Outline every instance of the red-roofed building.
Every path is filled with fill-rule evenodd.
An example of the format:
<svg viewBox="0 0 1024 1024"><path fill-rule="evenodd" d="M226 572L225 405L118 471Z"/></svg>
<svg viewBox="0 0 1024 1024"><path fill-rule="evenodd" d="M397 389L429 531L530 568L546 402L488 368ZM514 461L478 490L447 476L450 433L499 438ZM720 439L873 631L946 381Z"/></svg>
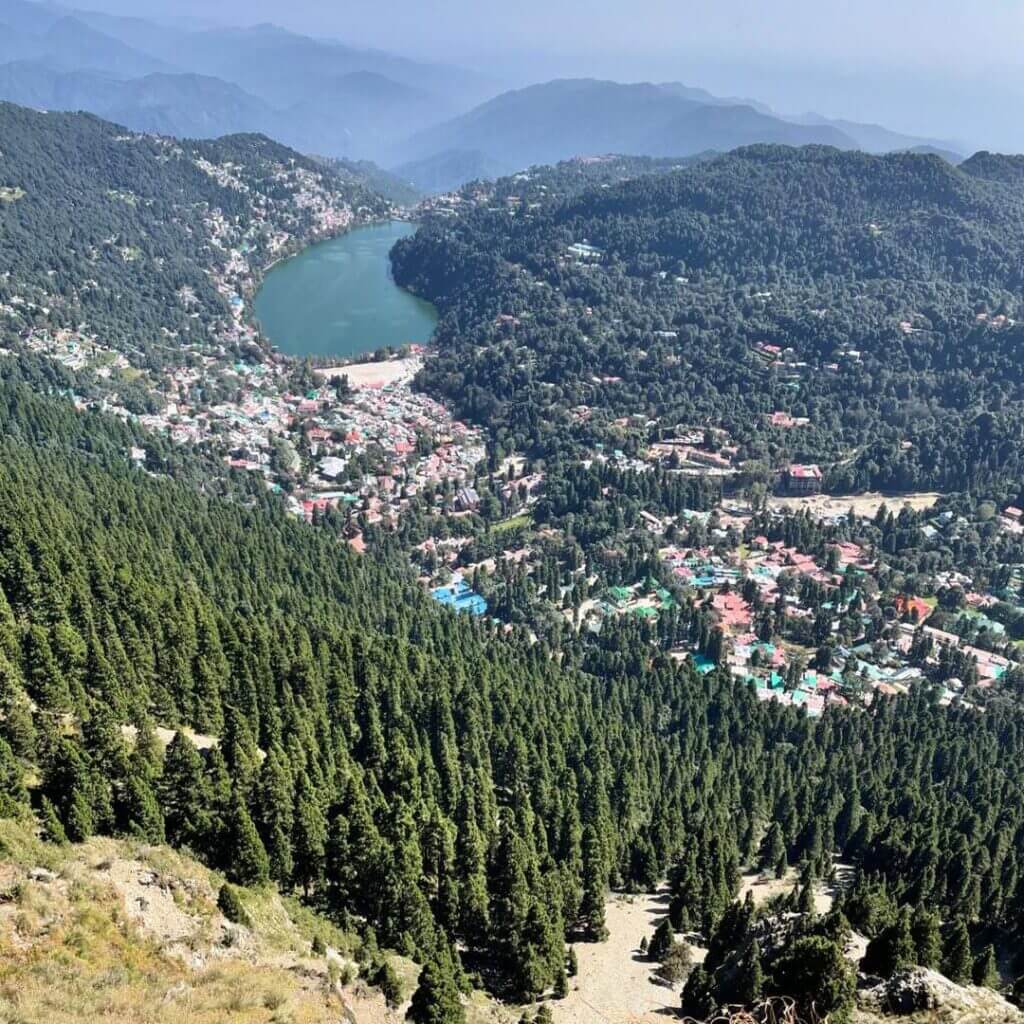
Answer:
<svg viewBox="0 0 1024 1024"><path fill-rule="evenodd" d="M788 492L795 495L817 494L821 491L823 475L818 465L812 465L790 464L785 473L785 481Z"/></svg>
<svg viewBox="0 0 1024 1024"><path fill-rule="evenodd" d="M740 595L733 593L724 593L713 596L712 605L723 626L733 630L750 626L752 621L752 613L746 601Z"/></svg>
<svg viewBox="0 0 1024 1024"><path fill-rule="evenodd" d="M923 622L932 614L932 608L925 599L901 594L895 600L896 611L901 615L908 615L918 622Z"/></svg>

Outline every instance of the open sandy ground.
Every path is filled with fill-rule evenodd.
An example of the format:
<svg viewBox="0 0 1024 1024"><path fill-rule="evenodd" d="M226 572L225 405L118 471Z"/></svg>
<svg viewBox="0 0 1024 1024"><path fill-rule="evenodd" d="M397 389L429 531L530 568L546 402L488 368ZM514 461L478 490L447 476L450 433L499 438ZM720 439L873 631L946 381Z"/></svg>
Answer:
<svg viewBox="0 0 1024 1024"><path fill-rule="evenodd" d="M680 1001L680 987L670 989L654 977L655 964L639 954L638 947L642 938L650 939L655 929L667 912L669 894L664 890L658 893L632 896L614 895L606 906L606 923L610 936L605 943L579 943L574 945L579 967L578 977L570 979L570 993L564 1000L550 1002L555 1024L626 1024L637 1021L662 1024L676 1014ZM693 949L695 962L703 958L703 950Z"/></svg>
<svg viewBox="0 0 1024 1024"><path fill-rule="evenodd" d="M380 387L411 378L420 366L420 360L414 357L377 362L358 363L316 369L316 373L327 379L347 375L351 388Z"/></svg>
<svg viewBox="0 0 1024 1024"><path fill-rule="evenodd" d="M853 496L830 496L821 494L802 497L769 497L769 505L778 508L787 508L794 511L807 510L816 516L824 518L846 515L852 507L857 516L873 517L881 506L885 505L896 514L905 504L916 511L930 509L942 495L932 492L925 492L891 495L885 495L875 491Z"/></svg>

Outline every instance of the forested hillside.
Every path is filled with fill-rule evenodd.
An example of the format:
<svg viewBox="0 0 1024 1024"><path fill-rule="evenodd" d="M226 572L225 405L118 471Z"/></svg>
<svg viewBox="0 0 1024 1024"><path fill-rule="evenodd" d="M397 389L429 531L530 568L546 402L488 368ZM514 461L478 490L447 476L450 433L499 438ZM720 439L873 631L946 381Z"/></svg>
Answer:
<svg viewBox="0 0 1024 1024"><path fill-rule="evenodd" d="M136 366L159 365L188 344L213 344L217 329L230 319L225 288L216 288L235 249L255 270L321 234L342 229L352 219L383 214L388 204L361 185L260 136L234 136L210 142L185 142L134 134L88 115L43 114L0 102L0 264L0 340L69 328L76 336L125 353Z"/></svg>
<svg viewBox="0 0 1024 1024"><path fill-rule="evenodd" d="M632 413L672 431L677 423L721 426L737 441L739 460L762 475L790 460L822 462L831 488L962 489L1017 478L1024 414L1020 359L1021 328L1013 320L1024 273L1024 207L1019 188L1005 182L1013 162L979 157L957 170L936 157L908 153L876 157L821 148L752 147L669 174L645 176L575 195L553 187L549 199L528 207L467 195L456 218L438 218L395 249L397 278L437 304L444 314L437 338L440 355L427 369L423 384L470 416L493 425L507 446L548 454L572 450L584 438L611 440L611 420ZM798 433L773 430L769 418L777 410L810 420ZM585 404L595 411L583 428L574 427L570 411ZM583 241L594 249L582 260L569 247ZM548 172L534 171L534 190Z"/></svg>
<svg viewBox="0 0 1024 1024"><path fill-rule="evenodd" d="M870 936L887 928L900 904L936 906L952 928L980 921L1001 942L1017 934L1022 902L1024 720L1020 708L995 703L983 714L939 708L924 693L867 711L834 711L816 725L792 709L758 703L745 686L714 675L702 678L639 642L635 626L621 625L594 647L569 645L560 668L545 648L442 612L396 567L351 555L330 527L317 531L287 520L262 498L211 499L127 465L120 428L29 395L7 384L0 512L3 715L0 728L5 813L37 814L49 838L80 840L95 832L134 835L188 846L240 883L274 882L304 895L336 920L410 956L451 964L450 943L495 992L525 997L559 983L567 936L601 937L606 886L650 887L672 866L675 926L717 934L745 867L804 863L806 884L829 873L833 848L864 872L844 903L847 917ZM220 740L203 755L180 735L162 755L152 726L189 726ZM17 440L44 419L51 423L49 448ZM26 790L21 775L35 765L39 783ZM715 982L728 1000L730 972Z"/></svg>
<svg viewBox="0 0 1024 1024"><path fill-rule="evenodd" d="M473 986L517 1002L565 994L575 961L566 942L602 940L609 888L648 892L668 879L667 929L691 934L708 949L682 996L690 1013L779 993L842 1024L854 1003L851 927L870 941L865 968L886 977L912 961L993 983L997 950L1006 973L1019 974L1024 910L1024 722L1012 671L980 701L944 706L928 680L892 699L830 704L816 721L798 707L761 701L747 681L673 657L675 641L709 641L708 609L686 596L656 624L611 616L593 636L561 619L547 629L452 614L427 595L405 557L429 519L413 517L360 556L343 510L293 518L262 478L146 433L135 419L80 409L72 373L21 347L35 333L88 324L116 349L159 361L154 334L170 345L229 343L220 326L238 283L215 268L272 255L351 222L363 192L261 137L246 136L200 145L126 135L102 122L0 108L18 147L3 146L0 245L11 268L2 292L10 348L0 363L0 814L60 845L108 835L187 849L238 885L281 890L300 919L300 900L353 938L382 990L394 988L377 954L389 948L425 966L409 1013L416 1024L459 1024ZM475 185L397 253L397 272L442 303L441 349L423 381L493 427L496 443L554 456L604 442L624 412L725 421L754 457L774 462L786 453L758 417L770 402L813 411L808 450L896 444L901 455L875 472L1007 475L1020 449L991 443L1019 428L1012 326L976 320L975 302L996 313L1020 275L1020 211L1009 189L920 158L891 158L878 172L866 157L759 150L683 170L639 161L649 176L622 183L633 162L569 165L492 187ZM576 467L560 475L555 461L537 519L580 524L565 546L602 545L601 518L641 506L708 509L718 492L704 480ZM871 529L851 521L830 533L799 517L774 522L763 509L750 530L821 552L839 540L880 546L903 576L968 558L1008 584L1016 543L966 530L955 548L928 547L913 516L880 515ZM861 346L863 359L783 382L755 347L782 338L809 367L835 345ZM737 899L744 871L767 871L795 887L762 911ZM834 909L818 917L807 908L824 882L836 880ZM225 917L245 915L244 899L229 888L218 901ZM581 401L608 407L578 426L567 415ZM930 325L911 335L898 326L907 304ZM945 427L920 462L927 422ZM957 444L984 438L987 465ZM850 614L858 632L875 637L877 622ZM802 311L827 295L835 316ZM871 475L859 453L842 473ZM920 434L908 433L907 417L921 406ZM784 597L760 616L786 618ZM445 521L444 530L476 527L465 517ZM756 246L741 239L759 213ZM65 944L87 949L80 929Z"/></svg>

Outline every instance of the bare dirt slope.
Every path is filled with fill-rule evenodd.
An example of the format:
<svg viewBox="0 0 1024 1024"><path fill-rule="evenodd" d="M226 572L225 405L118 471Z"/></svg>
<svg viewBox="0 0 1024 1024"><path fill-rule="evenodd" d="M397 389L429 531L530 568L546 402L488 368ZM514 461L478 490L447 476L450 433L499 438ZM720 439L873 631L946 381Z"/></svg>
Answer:
<svg viewBox="0 0 1024 1024"><path fill-rule="evenodd" d="M659 893L633 896L614 895L606 906L606 923L610 936L605 943L582 943L574 945L579 965L579 973L570 986L570 993L565 999L551 1003L555 1024L623 1024L634 1021L664 1024L680 1006L679 990L662 985L653 974L654 964L639 954L637 948L642 938L650 939L655 929L667 912L668 894L663 891ZM704 950L693 949L694 959L700 961Z"/></svg>

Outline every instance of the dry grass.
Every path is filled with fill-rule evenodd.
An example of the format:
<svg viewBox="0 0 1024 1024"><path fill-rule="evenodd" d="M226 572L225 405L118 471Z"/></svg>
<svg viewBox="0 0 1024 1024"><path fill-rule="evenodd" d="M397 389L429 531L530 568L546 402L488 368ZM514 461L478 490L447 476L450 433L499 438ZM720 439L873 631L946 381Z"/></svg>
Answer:
<svg viewBox="0 0 1024 1024"><path fill-rule="evenodd" d="M315 933L337 949L350 949L353 940L293 901L280 898L272 891L242 893L256 924L254 932L228 927L214 904L222 876L169 849L113 839L93 839L81 845L56 847L40 842L25 824L0 820L0 1024L150 1024L309 1024L342 1020L342 1004L329 978L327 959L310 957L310 940Z"/></svg>
<svg viewBox="0 0 1024 1024"><path fill-rule="evenodd" d="M79 881L66 887L53 882L45 886L30 882L23 886L16 911L0 935L0 1021L30 1024L80 1024L97 1021L175 1024L304 1024L327 1020L341 1007L329 994L325 979L319 982L283 968L239 959L219 959L198 970L189 969L180 959L165 954L128 919L116 894L106 888Z"/></svg>

